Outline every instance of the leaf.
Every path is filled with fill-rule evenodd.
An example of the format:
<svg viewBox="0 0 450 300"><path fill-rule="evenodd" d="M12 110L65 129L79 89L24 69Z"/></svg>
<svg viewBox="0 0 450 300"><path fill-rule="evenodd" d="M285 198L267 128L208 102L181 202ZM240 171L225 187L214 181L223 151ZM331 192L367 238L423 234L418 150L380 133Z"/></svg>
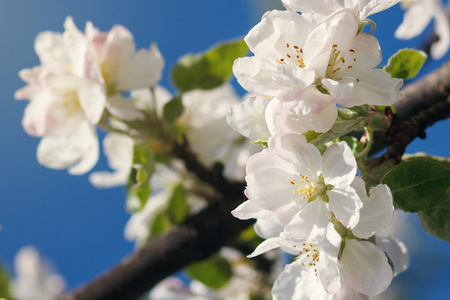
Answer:
<svg viewBox="0 0 450 300"><path fill-rule="evenodd" d="M411 49L400 49L397 53L390 57L388 63L384 68L384 70L391 74L392 78L396 78L409 79L414 77L419 71L427 58L427 54L425 52Z"/></svg>
<svg viewBox="0 0 450 300"><path fill-rule="evenodd" d="M2 266L0 266L0 297L4 298L8 298L11 297L10 292L10 287L9 289L10 283L10 277L6 269Z"/></svg>
<svg viewBox="0 0 450 300"><path fill-rule="evenodd" d="M448 188L446 194L446 199L434 207L428 210L419 212L418 215L420 222L422 226L427 232L433 236L446 241L450 241L450 188Z"/></svg>
<svg viewBox="0 0 450 300"><path fill-rule="evenodd" d="M133 150L133 162L131 171L129 177L127 187L127 204L128 208L132 211L138 211L143 208L150 195L151 191L149 181L154 171L154 155L152 151L147 144L135 144ZM137 209L135 205L130 205L129 201L134 197L136 197L140 200Z"/></svg>
<svg viewBox="0 0 450 300"><path fill-rule="evenodd" d="M401 209L408 212L417 212L433 208L436 204L445 199L446 191L450 184L450 170L437 163L425 160L420 160L415 160L404 162L393 168L384 176L381 182L389 186L393 194L395 204Z"/></svg>
<svg viewBox="0 0 450 300"><path fill-rule="evenodd" d="M165 120L169 123L174 123L179 116L183 113L184 108L181 95L177 95L167 103L164 105L163 110L163 116Z"/></svg>
<svg viewBox="0 0 450 300"><path fill-rule="evenodd" d="M172 226L170 219L166 212L165 211L156 215L151 226L150 231L150 235L148 236L153 237L162 234Z"/></svg>
<svg viewBox="0 0 450 300"><path fill-rule="evenodd" d="M212 89L220 86L227 82L232 74L232 67L234 60L245 55L249 50L243 39L233 41L219 44L208 50L204 53L198 54L189 54L182 57L175 66L172 71L172 79L174 84L180 91L185 92L196 89Z"/></svg>
<svg viewBox="0 0 450 300"><path fill-rule="evenodd" d="M186 268L187 274L193 278L201 282L211 288L215 289L219 289L226 285L226 284L232 276L232 272L230 264L225 258L216 255L202 261L193 263Z"/></svg>
<svg viewBox="0 0 450 300"><path fill-rule="evenodd" d="M402 160L405 161L410 161L419 159L424 160L431 161L440 164L444 167L450 169L450 158L446 157L427 155L426 153L422 152L418 152L414 154L405 154L402 156Z"/></svg>
<svg viewBox="0 0 450 300"><path fill-rule="evenodd" d="M170 218L173 223L178 224L185 220L185 219L189 214L189 207L186 201L186 193L182 183L180 183L174 187L172 194L169 200L169 206L168 211Z"/></svg>

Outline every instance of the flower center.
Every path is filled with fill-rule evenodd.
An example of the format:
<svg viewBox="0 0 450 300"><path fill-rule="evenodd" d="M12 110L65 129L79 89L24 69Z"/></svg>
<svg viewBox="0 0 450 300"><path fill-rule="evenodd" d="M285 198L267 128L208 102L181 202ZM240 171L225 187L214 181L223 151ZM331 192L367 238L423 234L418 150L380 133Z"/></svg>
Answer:
<svg viewBox="0 0 450 300"><path fill-rule="evenodd" d="M294 179L289 183L294 186L301 185L293 191L293 195L302 195L302 199L308 200L308 203L313 201L317 199L317 197L321 197L323 201L328 202L329 199L326 193L327 190L330 190L334 187L331 185L325 185L323 175L320 175L318 181L310 180L307 175L301 175L299 180Z"/></svg>
<svg viewBox="0 0 450 300"><path fill-rule="evenodd" d="M113 70L114 72L113 67L111 64L112 63L104 62L100 64L100 70L102 75L105 82L106 90L107 95L111 96L117 93L116 84L113 77L112 76Z"/></svg>
<svg viewBox="0 0 450 300"><path fill-rule="evenodd" d="M332 47L332 50L327 68L325 77L337 80L343 79L339 75L343 70L347 69L351 69L353 68L352 64L356 62L356 57L354 57L355 49L349 49L348 52L343 52L338 49L338 45L334 44ZM359 78L356 78L356 81L359 82Z"/></svg>
<svg viewBox="0 0 450 300"><path fill-rule="evenodd" d="M294 258L294 260L301 264L304 267L314 267L315 274L317 277L317 268L316 268L319 261L319 255L320 251L317 248L317 242L311 242L309 243L303 243L300 247L299 255L298 256ZM294 245L295 248L298 245Z"/></svg>
<svg viewBox="0 0 450 300"><path fill-rule="evenodd" d="M71 91L66 93L65 93L62 98L62 103L67 116L71 116L81 111L82 110L77 91Z"/></svg>
<svg viewBox="0 0 450 300"><path fill-rule="evenodd" d="M277 62L281 64L289 64L296 65L304 69L305 65L305 64L303 60L303 49L296 45L291 45L290 43L286 43L286 53L284 57L277 59Z"/></svg>

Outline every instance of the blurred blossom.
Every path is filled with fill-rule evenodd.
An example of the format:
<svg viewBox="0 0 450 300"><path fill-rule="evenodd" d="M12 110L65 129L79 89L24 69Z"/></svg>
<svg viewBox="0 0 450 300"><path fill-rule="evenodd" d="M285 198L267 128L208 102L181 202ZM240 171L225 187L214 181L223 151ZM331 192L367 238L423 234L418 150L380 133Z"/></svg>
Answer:
<svg viewBox="0 0 450 300"><path fill-rule="evenodd" d="M53 300L65 290L65 281L62 276L57 273L48 262L43 259L35 248L30 246L25 246L19 250L15 258L14 265L16 273L16 278L12 281L11 286L12 293L17 300Z"/></svg>

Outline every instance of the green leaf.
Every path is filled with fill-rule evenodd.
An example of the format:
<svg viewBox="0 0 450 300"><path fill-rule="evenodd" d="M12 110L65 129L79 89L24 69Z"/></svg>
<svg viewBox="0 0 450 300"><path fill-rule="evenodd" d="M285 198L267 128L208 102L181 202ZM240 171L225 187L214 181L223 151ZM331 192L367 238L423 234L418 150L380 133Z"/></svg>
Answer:
<svg viewBox="0 0 450 300"><path fill-rule="evenodd" d="M435 156L429 155L423 152L418 152L414 154L406 154L402 156L402 160L405 161L410 161L419 159L420 160L425 160L433 162L440 164L444 167L450 169L450 158L448 157Z"/></svg>
<svg viewBox="0 0 450 300"><path fill-rule="evenodd" d="M187 274L193 278L201 282L211 288L215 289L219 289L226 285L226 284L232 276L232 272L230 264L225 258L216 255L202 261L193 263L186 268Z"/></svg>
<svg viewBox="0 0 450 300"><path fill-rule="evenodd" d="M185 220L185 219L189 214L189 207L186 201L186 193L182 183L180 183L174 187L172 194L169 200L169 206L168 211L170 218L173 223L178 224Z"/></svg>
<svg viewBox="0 0 450 300"><path fill-rule="evenodd" d="M154 155L152 151L147 144L135 144L133 150L133 162L128 181L127 188L127 206L129 210L134 211L138 211L143 208L150 195L151 191L149 181L154 171ZM139 204L137 208L136 205L132 205L130 202L133 197L137 197L139 200Z"/></svg>
<svg viewBox="0 0 450 300"><path fill-rule="evenodd" d="M450 170L439 164L430 161L417 159L417 160L404 162L393 168L382 178L382 183L387 184L390 188L393 194L395 204L401 209L408 212L416 212L426 210L432 208L439 202L444 200L447 188L450 186Z"/></svg>
<svg viewBox="0 0 450 300"><path fill-rule="evenodd" d="M10 290L9 291L10 282L10 278L9 274L3 266L0 266L0 297L3 298L7 298L11 297Z"/></svg>
<svg viewBox="0 0 450 300"><path fill-rule="evenodd" d="M438 238L446 241L450 241L450 188L448 188L446 193L445 200L440 202L439 204L432 208L428 210L419 212L418 215L421 224L424 229L430 234Z"/></svg>
<svg viewBox="0 0 450 300"><path fill-rule="evenodd" d="M208 50L204 53L198 54L189 54L182 57L175 66L172 71L172 79L174 84L180 91L184 92L196 89L212 89L220 86L227 82L232 74L232 67L234 60L245 55L249 50L243 39L233 41L219 44Z"/></svg>
<svg viewBox="0 0 450 300"><path fill-rule="evenodd" d="M174 123L179 116L183 113L184 108L181 95L177 95L179 96L176 96L163 106L163 116L165 120L169 123Z"/></svg>
<svg viewBox="0 0 450 300"><path fill-rule="evenodd" d="M150 232L150 237L153 237L162 234L172 226L172 224L168 215L165 211L156 215L151 225Z"/></svg>
<svg viewBox="0 0 450 300"><path fill-rule="evenodd" d="M395 54L389 58L388 64L384 68L384 70L391 74L392 78L396 78L409 79L414 77L419 71L427 58L427 54L425 52L411 49L402 49Z"/></svg>

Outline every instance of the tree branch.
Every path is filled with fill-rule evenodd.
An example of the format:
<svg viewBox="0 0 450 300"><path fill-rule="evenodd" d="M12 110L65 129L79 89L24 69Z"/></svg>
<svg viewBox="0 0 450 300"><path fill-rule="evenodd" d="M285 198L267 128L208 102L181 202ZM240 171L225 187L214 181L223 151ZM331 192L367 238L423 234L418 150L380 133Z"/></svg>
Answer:
<svg viewBox="0 0 450 300"><path fill-rule="evenodd" d="M221 175L221 169L216 167L212 171L207 169L199 163L195 156L184 143L173 147L173 154L184 160L186 168L194 172L199 179L209 184L219 193L223 195L223 200L213 204L203 211L187 220L182 224L174 227L168 232L152 240L148 244L125 259L116 266L85 286L58 298L60 300L69 300L134 299L140 296L164 278L185 267L192 262L206 258L217 251L224 245L229 244L241 231L249 226L252 222L239 220L231 216L230 211L238 206L244 198L244 183L229 182ZM409 85L403 89L403 95L395 106L398 113L397 118L387 133L387 140L391 146L387 152L399 156L398 150L393 150L396 141L402 138L401 145L404 149L416 136L420 136L424 129L440 119L447 117L450 106L449 98L450 92L450 62L438 70L419 81Z"/></svg>

